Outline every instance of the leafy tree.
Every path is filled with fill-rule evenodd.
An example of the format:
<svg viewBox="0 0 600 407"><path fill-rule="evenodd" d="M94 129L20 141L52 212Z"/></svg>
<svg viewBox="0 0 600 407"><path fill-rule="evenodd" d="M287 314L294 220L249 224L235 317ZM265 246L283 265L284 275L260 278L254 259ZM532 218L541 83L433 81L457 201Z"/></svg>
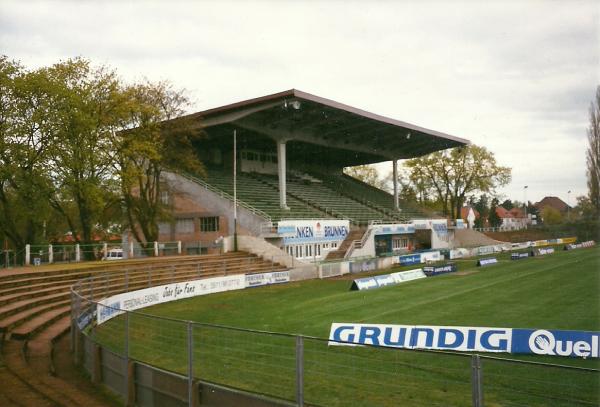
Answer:
<svg viewBox="0 0 600 407"><path fill-rule="evenodd" d="M58 120L53 130L56 137L52 152L53 156L49 164L55 188L50 197L51 204L67 221L76 240L91 244L94 234L107 222L107 213L114 212L114 207L119 205L118 190L118 183L112 170L114 158L113 136L123 122L129 107L116 73L105 68L93 68L89 61L78 58L55 64L48 68L42 68L39 73L46 76L52 84L55 97L52 109Z"/></svg>
<svg viewBox="0 0 600 407"><path fill-rule="evenodd" d="M497 198L493 198L495 199L492 199L491 204L489 211L488 221L491 227L500 227L502 224L502 220L498 215L496 211L499 205L499 202Z"/></svg>
<svg viewBox="0 0 600 407"><path fill-rule="evenodd" d="M595 209L590 201L589 196L583 196L583 195L576 198L577 203L575 207L571 211L571 218L578 219L578 218L588 220L592 220L595 218L597 221L597 217L595 217Z"/></svg>
<svg viewBox="0 0 600 407"><path fill-rule="evenodd" d="M512 201L510 199L506 199L501 205L503 207L508 211L509 211L515 207L517 205L514 205Z"/></svg>
<svg viewBox="0 0 600 407"><path fill-rule="evenodd" d="M541 215L543 223L550 225L557 224L561 223L563 219L561 212L556 209L549 206L546 207L541 210Z"/></svg>
<svg viewBox="0 0 600 407"><path fill-rule="evenodd" d="M586 153L587 175L588 194L590 202L595 211L596 217L600 216L600 85L596 90L595 100L591 104L589 114L590 124L587 133L589 144Z"/></svg>
<svg viewBox="0 0 600 407"><path fill-rule="evenodd" d="M344 168L344 173L361 181L380 189L386 190L387 188L385 180L379 178L379 175L376 168L370 165L358 165L360 166L348 167Z"/></svg>
<svg viewBox="0 0 600 407"><path fill-rule="evenodd" d="M154 84L148 82L130 87L128 91L131 107L127 121L128 130L122 132L117 135L118 155L117 160L123 204L127 223L136 240L143 244L158 240L159 233L158 222L168 218L168 202L163 202L163 192L169 193L161 181L161 175L165 169L189 172L204 175L204 168L196 153L193 142L203 135L187 117L180 117L183 113L183 108L189 103L182 91L176 91L166 81Z"/></svg>
<svg viewBox="0 0 600 407"><path fill-rule="evenodd" d="M534 215L537 218L535 219L539 219L540 216L538 208L530 201L528 201L527 204L527 213L528 217L530 214L532 219Z"/></svg>
<svg viewBox="0 0 600 407"><path fill-rule="evenodd" d="M494 155L483 147L472 145L462 147L449 150L440 151L418 158L407 160L405 164L410 170L410 178L414 185L421 185L440 201L443 205L444 214L455 220L460 213L460 209L465 202L468 195L478 192L493 193L497 187L506 185L511 179L511 168L499 166L496 162Z"/></svg>
<svg viewBox="0 0 600 407"><path fill-rule="evenodd" d="M485 226L485 219L487 219L489 215L489 197L485 194L481 194L478 199L471 204L479 213L479 217L475 219L475 227L480 228Z"/></svg>
<svg viewBox="0 0 600 407"><path fill-rule="evenodd" d="M53 188L47 169L47 161L51 156L50 146L55 142L54 131L56 118L52 111L55 102L50 81L38 72L28 72L16 62L2 56L0 60L0 230L12 243L18 252L22 252L27 243L38 243L46 240L47 220L53 219L47 197L47 192Z"/></svg>

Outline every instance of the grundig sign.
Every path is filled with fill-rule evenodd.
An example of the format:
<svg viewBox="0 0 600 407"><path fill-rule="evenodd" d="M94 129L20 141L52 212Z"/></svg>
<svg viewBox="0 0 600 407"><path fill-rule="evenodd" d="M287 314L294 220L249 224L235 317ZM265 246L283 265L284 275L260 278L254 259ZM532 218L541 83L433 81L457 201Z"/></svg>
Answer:
<svg viewBox="0 0 600 407"><path fill-rule="evenodd" d="M474 327L428 326L340 323L332 323L328 344L344 346L369 345L415 349L428 349L469 352L504 352L508 353L591 358L599 358L599 344L600 332L553 330Z"/></svg>

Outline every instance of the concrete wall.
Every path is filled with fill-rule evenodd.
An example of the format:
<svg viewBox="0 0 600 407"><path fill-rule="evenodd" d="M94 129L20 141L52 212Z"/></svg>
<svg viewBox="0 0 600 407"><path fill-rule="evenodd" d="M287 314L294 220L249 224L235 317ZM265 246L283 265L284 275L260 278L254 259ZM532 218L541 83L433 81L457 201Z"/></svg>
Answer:
<svg viewBox="0 0 600 407"><path fill-rule="evenodd" d="M280 249L261 238L245 235L238 235L238 250L244 251L258 255L267 260L272 260L284 265L289 268L304 267L311 265L296 259ZM234 243L233 236L224 237L224 252L233 251Z"/></svg>
<svg viewBox="0 0 600 407"><path fill-rule="evenodd" d="M226 234L233 235L234 231L234 226L233 221L234 215L233 211L234 207L233 202L212 191L205 188L201 185L185 178L177 174L165 171L162 176L163 180L179 195L184 199L195 203L209 213L216 214L213 216L222 216L226 220L227 226ZM243 234L260 235L261 229L261 225L267 220L238 205L237 211L238 233Z"/></svg>
<svg viewBox="0 0 600 407"><path fill-rule="evenodd" d="M431 230L431 249L443 249L452 247L452 243L454 240L454 230L448 228L447 233L447 239L443 239L433 230Z"/></svg>
<svg viewBox="0 0 600 407"><path fill-rule="evenodd" d="M365 257L374 257L376 253L375 252L374 233L371 226L366 233L370 231L369 237L367 239L363 247L359 249L354 249L351 254L350 258Z"/></svg>

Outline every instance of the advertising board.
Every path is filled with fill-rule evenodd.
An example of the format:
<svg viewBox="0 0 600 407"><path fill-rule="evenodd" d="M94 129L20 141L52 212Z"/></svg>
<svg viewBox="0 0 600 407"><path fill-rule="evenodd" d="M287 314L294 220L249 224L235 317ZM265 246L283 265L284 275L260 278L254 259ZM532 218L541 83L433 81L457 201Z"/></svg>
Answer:
<svg viewBox="0 0 600 407"><path fill-rule="evenodd" d="M550 247L546 247L548 248L541 248L533 250L532 249L531 255L536 256L540 256L554 253L554 248Z"/></svg>
<svg viewBox="0 0 600 407"><path fill-rule="evenodd" d="M367 259L369 260L350 261L349 267L350 273L358 273L376 270L377 268L377 259Z"/></svg>
<svg viewBox="0 0 600 407"><path fill-rule="evenodd" d="M410 270L375 276L358 279L354 280L350 288L352 290L365 290L383 287L386 286L399 284L406 281L409 281L426 277L426 276L421 269L413 269L415 270Z"/></svg>
<svg viewBox="0 0 600 407"><path fill-rule="evenodd" d="M98 325L103 323L124 312L139 309L149 306L186 298L226 291L242 289L246 287L246 279L244 274L209 278L205 279L162 285L115 295L104 299L98 302L96 316Z"/></svg>
<svg viewBox="0 0 600 407"><path fill-rule="evenodd" d="M448 264L436 266L427 266L423 267L423 271L426 276L429 277L447 273L456 272L457 268L456 264L452 263L448 263Z"/></svg>
<svg viewBox="0 0 600 407"><path fill-rule="evenodd" d="M289 271L283 271L279 272L273 272L250 274L245 274L245 287L247 288L275 284L286 283L290 281L290 276Z"/></svg>
<svg viewBox="0 0 600 407"><path fill-rule="evenodd" d="M332 323L329 338L329 344L345 346L368 345L399 348L418 349L429 349L468 352L503 352L507 353L590 358L599 358L599 344L600 332L530 329L448 326L397 325L380 324Z"/></svg>
<svg viewBox="0 0 600 407"><path fill-rule="evenodd" d="M321 242L343 241L349 233L350 228L348 220L322 219L320 220L286 220L278 222L278 233L283 234L284 245L293 244L297 244Z"/></svg>
<svg viewBox="0 0 600 407"><path fill-rule="evenodd" d="M583 248L587 248L592 247L596 244L595 241L586 241L586 242L567 244L564 248L564 250L573 250Z"/></svg>
<svg viewBox="0 0 600 407"><path fill-rule="evenodd" d="M482 267L491 265L499 263L498 262L496 258L482 258L477 261L477 266Z"/></svg>
<svg viewBox="0 0 600 407"><path fill-rule="evenodd" d="M440 251L427 251L429 252L424 252L420 253L421 257L421 261L422 263L439 261L442 259Z"/></svg>
<svg viewBox="0 0 600 407"><path fill-rule="evenodd" d="M410 234L415 233L415 229L414 225L410 224L383 224L381 225L377 225L373 226L373 231L374 235L399 234Z"/></svg>
<svg viewBox="0 0 600 407"><path fill-rule="evenodd" d="M398 257L398 264L403 265L411 265L420 264L421 262L421 255L419 254L412 254L408 255L402 255Z"/></svg>
<svg viewBox="0 0 600 407"><path fill-rule="evenodd" d="M519 253L511 253L511 260L520 260L526 258L527 258L531 255L530 254L529 252L521 252Z"/></svg>
<svg viewBox="0 0 600 407"><path fill-rule="evenodd" d="M468 249L462 248L456 248L458 249L453 249L449 251L449 257L451 260L454 259L458 259L468 257L470 256L470 253Z"/></svg>

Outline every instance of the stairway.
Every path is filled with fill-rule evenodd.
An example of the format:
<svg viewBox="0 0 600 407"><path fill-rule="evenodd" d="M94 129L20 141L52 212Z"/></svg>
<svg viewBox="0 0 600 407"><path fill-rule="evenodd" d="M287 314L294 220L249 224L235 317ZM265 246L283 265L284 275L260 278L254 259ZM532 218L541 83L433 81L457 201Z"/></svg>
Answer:
<svg viewBox="0 0 600 407"><path fill-rule="evenodd" d="M329 252L325 260L327 261L340 260L344 259L346 253L348 249L353 243L356 239L360 241L366 230L362 228L354 228L356 229L351 229L350 233L347 235L345 240L338 246L337 250Z"/></svg>

